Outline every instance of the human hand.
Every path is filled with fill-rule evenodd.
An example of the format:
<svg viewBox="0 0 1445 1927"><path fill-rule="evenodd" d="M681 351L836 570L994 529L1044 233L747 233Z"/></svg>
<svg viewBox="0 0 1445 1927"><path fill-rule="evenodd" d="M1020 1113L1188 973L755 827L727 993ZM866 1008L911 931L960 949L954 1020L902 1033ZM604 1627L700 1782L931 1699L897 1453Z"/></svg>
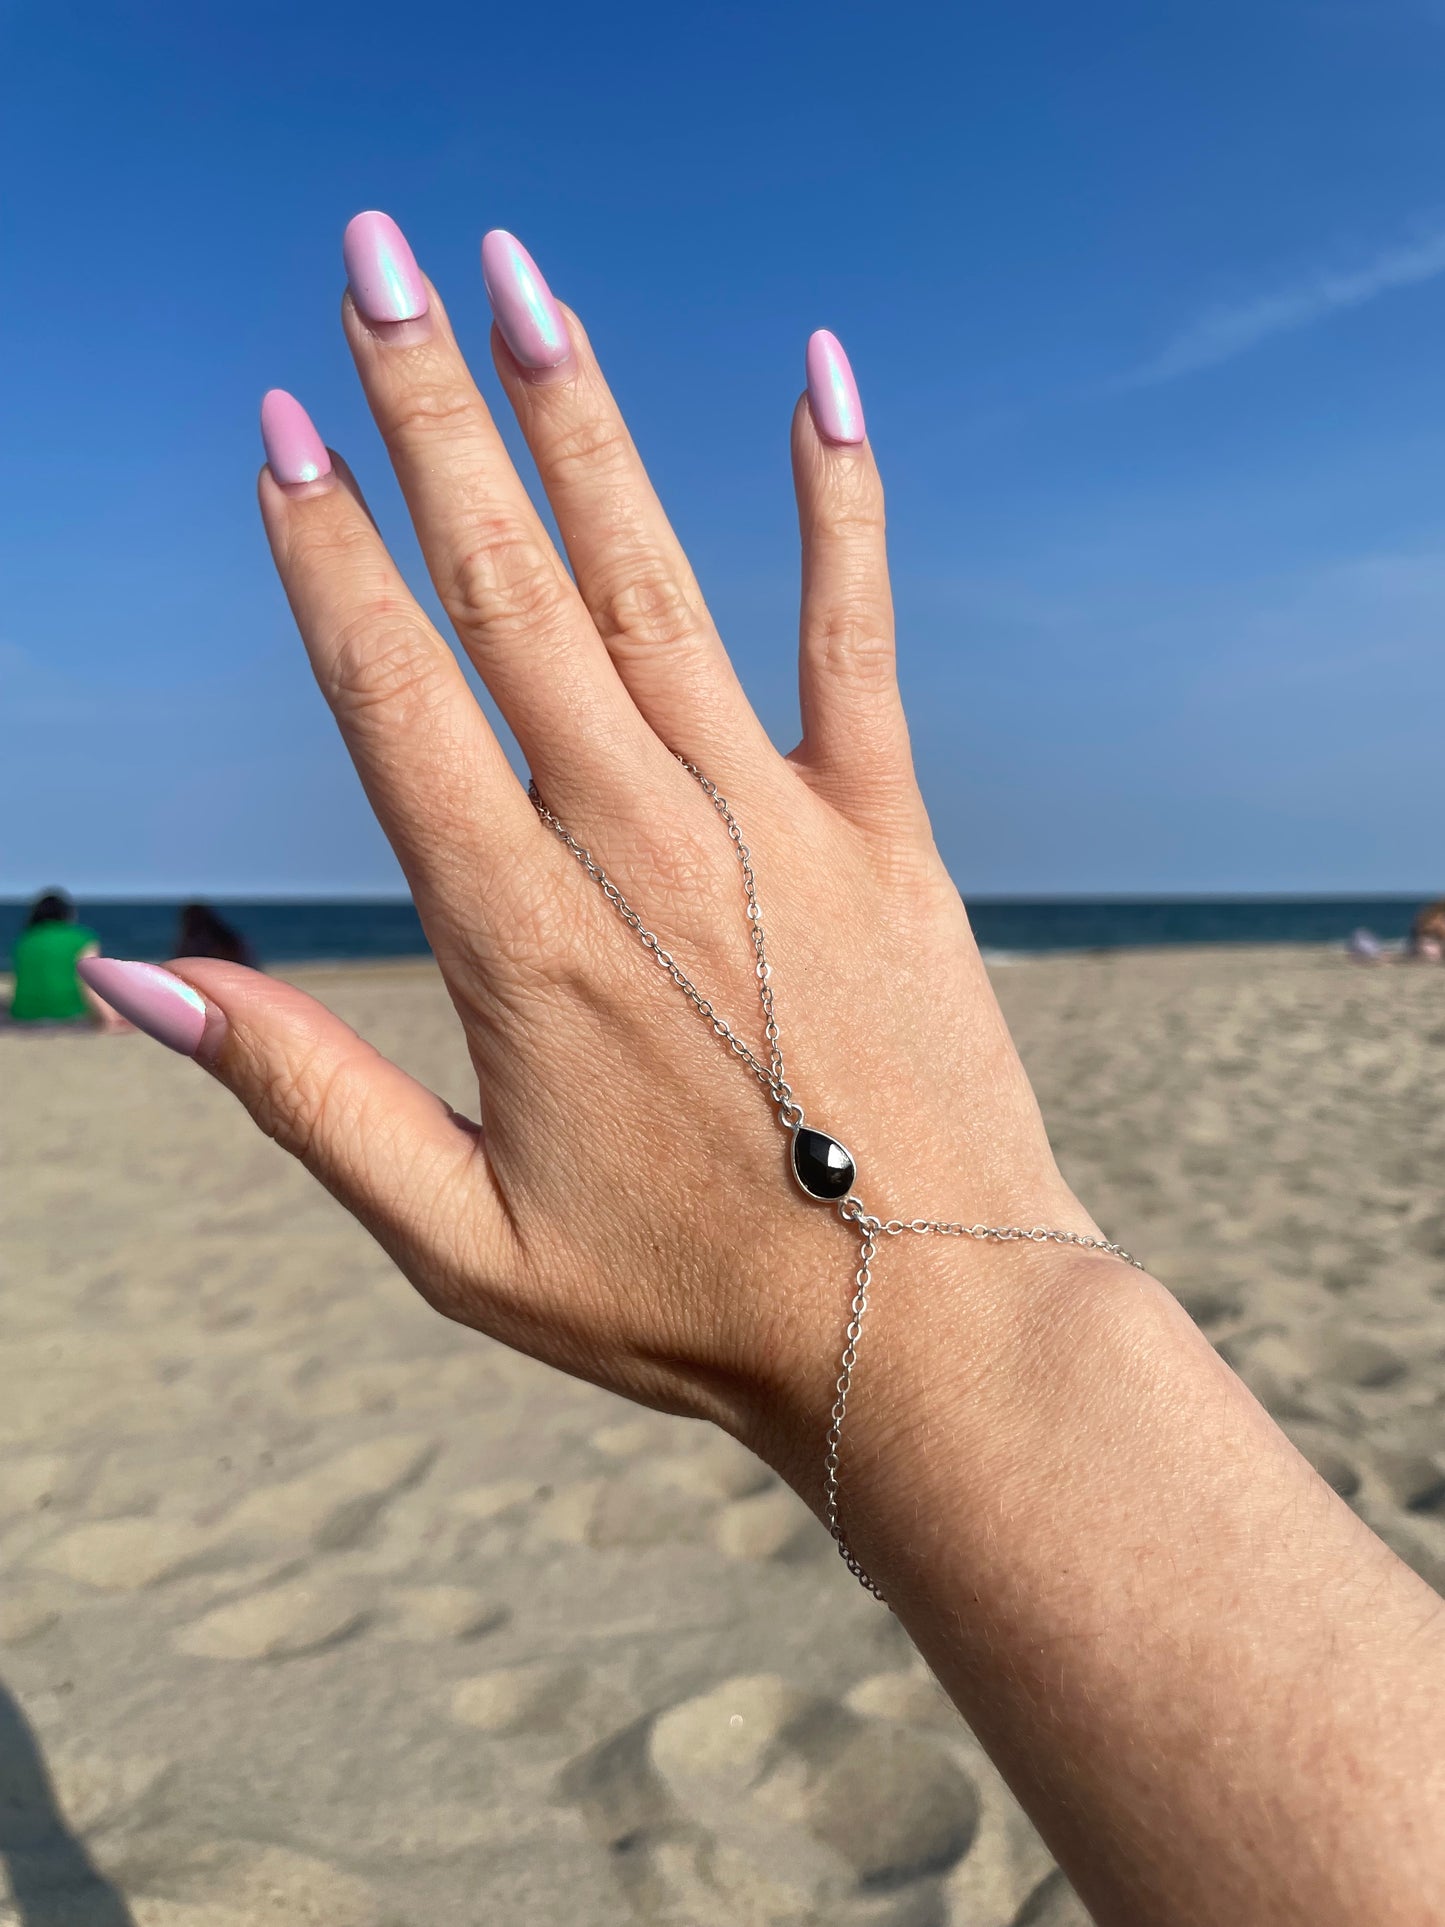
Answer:
<svg viewBox="0 0 1445 1927"><path fill-rule="evenodd" d="M874 1213L1093 1228L1064 1186L918 795L896 681L881 489L847 362L830 336L814 336L792 438L803 553L800 747L780 756L751 710L576 317L556 306L528 256L500 232L483 243L497 369L550 499L572 574L552 546L459 352L443 310L392 223L373 213L348 229L345 332L448 618L519 740L545 805L587 846L732 1029L763 1053L757 981L738 863L724 823L677 757L693 762L730 801L752 855L791 1087L812 1123L837 1134L858 1160L857 1190ZM126 989L125 966L96 966L94 988L201 1061L372 1231L433 1306L520 1349L649 1404L715 1419L771 1458L816 1501L816 1467L856 1259L856 1238L794 1186L770 1096L681 996L530 803L443 640L406 588L350 476L290 397L272 392L262 413L269 458L259 497L274 556L321 687L413 893L478 1073L481 1128L466 1123L302 992L235 966L192 960ZM969 1293L981 1318L1052 1256L911 1239L903 1298Z"/></svg>
<svg viewBox="0 0 1445 1927"><path fill-rule="evenodd" d="M911 1237L894 1247L844 1445L849 1535L1101 1922L1425 1921L1438 1880L1441 1629L1438 1604L1322 1483L1159 1287L1103 1257L1051 1246ZM857 1159L856 1189L874 1214L1093 1229L1063 1184L915 788L895 678L879 484L842 354L815 336L792 442L803 539L802 745L780 757L748 706L583 335L507 236L484 242L497 367L553 507L572 573L552 549L431 293L392 224L371 214L349 229L346 333L445 610L520 742L546 806L592 852L705 997L763 1055L754 952L733 843L681 754L729 798L752 855L792 1093ZM354 487L290 397L271 395L260 500L276 560L323 691L409 881L476 1066L482 1127L465 1122L299 990L222 962L83 965L92 987L151 1032L199 1059L370 1228L426 1297L446 1314L631 1397L727 1425L823 1508L822 1453L858 1235L791 1183L775 1101L667 979L528 800L444 643L406 589Z"/></svg>

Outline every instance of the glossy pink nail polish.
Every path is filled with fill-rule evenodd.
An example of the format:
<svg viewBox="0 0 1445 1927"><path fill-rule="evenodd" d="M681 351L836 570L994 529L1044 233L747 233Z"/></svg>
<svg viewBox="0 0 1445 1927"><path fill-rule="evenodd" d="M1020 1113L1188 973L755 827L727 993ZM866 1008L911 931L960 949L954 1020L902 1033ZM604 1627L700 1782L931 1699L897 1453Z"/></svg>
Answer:
<svg viewBox="0 0 1445 1927"><path fill-rule="evenodd" d="M193 1057L200 1044L206 1025L206 1004L197 991L170 972L152 964L101 957L81 958L76 967L81 978L96 994L147 1035L183 1055Z"/></svg>
<svg viewBox="0 0 1445 1927"><path fill-rule="evenodd" d="M308 415L294 397L282 390L272 389L265 394L261 406L261 429L267 462L277 482L294 485L316 481L332 472L330 458Z"/></svg>
<svg viewBox="0 0 1445 1927"><path fill-rule="evenodd" d="M428 312L428 293L410 247L394 219L382 212L373 210L357 214L347 225L343 240L343 256L353 303L364 318L374 323L392 323L417 319Z"/></svg>
<svg viewBox="0 0 1445 1927"><path fill-rule="evenodd" d="M837 338L827 330L818 330L809 338L806 354L807 393L814 423L822 439L835 444L850 445L860 444L867 438L861 401L847 356Z"/></svg>
<svg viewBox="0 0 1445 1927"><path fill-rule="evenodd" d="M500 331L513 355L524 368L540 370L558 367L570 358L571 346L563 317L546 283L527 250L507 231L491 230L483 239L481 250L484 285Z"/></svg>

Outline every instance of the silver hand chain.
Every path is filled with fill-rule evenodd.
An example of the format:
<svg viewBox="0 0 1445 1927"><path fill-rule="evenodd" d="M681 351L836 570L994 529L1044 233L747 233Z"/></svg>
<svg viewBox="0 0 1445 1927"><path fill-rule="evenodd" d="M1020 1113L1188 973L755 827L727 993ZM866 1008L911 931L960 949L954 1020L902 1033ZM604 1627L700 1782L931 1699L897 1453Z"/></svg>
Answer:
<svg viewBox="0 0 1445 1927"><path fill-rule="evenodd" d="M837 1139L804 1125L805 1114L787 1081L775 1009L763 922L749 851L727 799L695 765L678 756L679 764L697 781L726 826L741 869L767 1048L765 1062L701 993L599 863L546 806L533 783L528 792L539 815L592 878L645 949L732 1052L759 1081L776 1107L779 1124L793 1136L793 1172L803 1192L821 1202L836 1203L841 1219L855 1227L860 1239L860 1255L825 1447L823 1493L826 1523L847 1568L880 1601L885 1597L858 1561L845 1536L840 1514L840 1449L879 1240L908 1233L968 1238L980 1241L1054 1243L1101 1251L1141 1270L1145 1267L1119 1244L1084 1234L1044 1227L992 1226L923 1219L881 1219L869 1213L852 1187L856 1172L852 1158Z"/></svg>

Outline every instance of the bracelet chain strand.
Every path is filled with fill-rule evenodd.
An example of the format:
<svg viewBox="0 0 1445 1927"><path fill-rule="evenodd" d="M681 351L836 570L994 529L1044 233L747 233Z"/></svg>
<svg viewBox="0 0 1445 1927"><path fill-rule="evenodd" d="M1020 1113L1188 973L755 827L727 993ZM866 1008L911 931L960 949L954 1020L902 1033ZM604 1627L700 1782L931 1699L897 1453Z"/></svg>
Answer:
<svg viewBox="0 0 1445 1927"><path fill-rule="evenodd" d="M827 1431L823 1475L823 1495L826 1524L847 1567L864 1588L880 1600L885 1597L852 1552L841 1519L840 1449L880 1240L910 1234L967 1238L979 1241L1053 1243L1100 1251L1142 1270L1144 1265L1118 1244L1099 1237L1046 1227L994 1226L918 1218L883 1220L869 1212L851 1186L855 1174L851 1159L836 1140L821 1138L843 1159L847 1193L838 1199L830 1190L814 1189L800 1166L797 1148L805 1114L787 1079L775 1009L763 921L749 849L728 800L696 766L679 755L681 767L696 780L725 825L741 870L767 1053L760 1056L701 993L601 865L546 806L533 783L528 792L539 815L591 877L644 948L729 1049L758 1080L776 1108L778 1123L794 1138L794 1170L803 1189L813 1198L836 1203L841 1219L854 1228L860 1240L859 1259Z"/></svg>

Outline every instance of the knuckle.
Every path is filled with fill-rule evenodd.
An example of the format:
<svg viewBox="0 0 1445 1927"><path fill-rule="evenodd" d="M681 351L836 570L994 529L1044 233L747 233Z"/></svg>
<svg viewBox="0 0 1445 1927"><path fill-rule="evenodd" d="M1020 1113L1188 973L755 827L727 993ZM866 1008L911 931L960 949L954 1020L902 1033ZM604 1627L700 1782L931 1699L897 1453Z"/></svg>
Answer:
<svg viewBox="0 0 1445 1927"><path fill-rule="evenodd" d="M820 612L810 624L809 645L814 664L822 674L846 680L866 693L879 693L891 688L895 674L895 648L890 625L876 608L862 600L836 603Z"/></svg>
<svg viewBox="0 0 1445 1927"><path fill-rule="evenodd" d="M493 939L502 943L505 960L522 980L537 988L564 989L588 973L588 931L593 920L593 907L579 891L577 877L559 877L551 865L518 865L507 880L507 915L498 920Z"/></svg>
<svg viewBox="0 0 1445 1927"><path fill-rule="evenodd" d="M471 638L504 643L556 627L567 603L556 565L530 532L519 529L514 523L501 521L471 531L452 569L444 601L451 618L461 632Z"/></svg>
<svg viewBox="0 0 1445 1927"><path fill-rule="evenodd" d="M438 647L397 609L380 604L342 625L334 637L325 678L325 693L333 710L344 722L363 723L371 717L383 721L388 728L403 728L437 708L445 665Z"/></svg>
<svg viewBox="0 0 1445 1927"><path fill-rule="evenodd" d="M354 583L358 576L376 578L380 568L377 533L365 519L348 513L298 517L288 535L288 562L302 575Z"/></svg>
<svg viewBox="0 0 1445 1927"><path fill-rule="evenodd" d="M886 534L886 521L882 503L859 494L835 504L828 517L826 535L836 541L872 543Z"/></svg>
<svg viewBox="0 0 1445 1927"><path fill-rule="evenodd" d="M546 451L546 464L554 479L566 482L577 470L592 475L601 470L612 471L632 460L632 445L626 429L616 416L584 415L571 422L556 426L549 434Z"/></svg>
<svg viewBox="0 0 1445 1927"><path fill-rule="evenodd" d="M486 973L494 995L502 997L515 1023L532 1026L541 1010L552 1010L560 997L573 1006L595 1007L613 996L619 977L619 947L612 911L587 879L521 853L492 879L487 930Z"/></svg>
<svg viewBox="0 0 1445 1927"><path fill-rule="evenodd" d="M482 414L482 404L474 388L464 383L422 383L408 388L391 402L386 415L387 438L447 440L475 430Z"/></svg>
<svg viewBox="0 0 1445 1927"><path fill-rule="evenodd" d="M594 620L605 642L630 642L651 651L668 650L697 640L700 617L680 583L652 561L622 565L601 583L595 597Z"/></svg>
<svg viewBox="0 0 1445 1927"><path fill-rule="evenodd" d="M503 982L512 984L523 999L537 991L572 983L585 971L585 945L580 942L591 908L575 877L558 869L550 853L539 863L536 849L518 848L500 860L488 878L483 915L478 920L478 935L463 933L462 944L472 952L467 961L470 973L498 988Z"/></svg>

